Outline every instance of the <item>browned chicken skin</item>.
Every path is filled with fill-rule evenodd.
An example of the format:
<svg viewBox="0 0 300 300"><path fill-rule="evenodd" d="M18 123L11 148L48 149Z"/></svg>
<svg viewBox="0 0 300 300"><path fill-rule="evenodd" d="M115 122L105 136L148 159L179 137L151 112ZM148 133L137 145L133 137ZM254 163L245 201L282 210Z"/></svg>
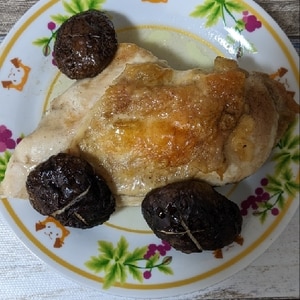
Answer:
<svg viewBox="0 0 300 300"><path fill-rule="evenodd" d="M241 180L257 171L267 159L273 147L285 130L295 117L298 106L284 86L263 73L249 73L240 69L235 61L217 57L212 70L206 71L195 69L183 71L174 70L147 51L133 44L120 44L114 59L102 73L91 79L85 79L77 82L62 95L54 99L49 110L42 120L37 130L23 140L18 146L9 163L5 178L1 185L1 193L7 196L27 198L25 183L29 171L37 164L60 152L69 152L84 157L104 177L116 198L118 206L139 205L146 194L151 190L169 183L190 178L201 179L213 185L220 185Z"/></svg>

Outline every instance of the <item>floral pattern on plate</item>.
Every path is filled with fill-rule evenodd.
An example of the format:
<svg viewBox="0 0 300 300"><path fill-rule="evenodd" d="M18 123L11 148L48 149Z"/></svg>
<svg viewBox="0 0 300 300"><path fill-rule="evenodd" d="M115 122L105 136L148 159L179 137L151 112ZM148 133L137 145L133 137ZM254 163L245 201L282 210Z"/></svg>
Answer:
<svg viewBox="0 0 300 300"><path fill-rule="evenodd" d="M53 57L52 45L55 40L57 31L60 25L62 24L72 16L81 12L91 9L100 10L102 9L102 4L107 0L89 0L85 1L75 0L70 0L69 2L65 1L62 1L62 4L66 13L67 14L57 14L51 16L51 21L47 22L47 27L50 32L49 37L45 37L39 38L33 41L34 45L42 47L42 52L44 56L52 55ZM52 59L52 65L56 65L55 61L56 60Z"/></svg>
<svg viewBox="0 0 300 300"><path fill-rule="evenodd" d="M258 52L254 45L247 40L242 34L244 30L249 32L253 32L257 29L261 28L262 24L255 15L251 15L244 5L241 1L225 1L206 0L204 3L196 7L194 11L189 15L196 18L206 18L205 26L208 28L216 25L219 21L221 19L224 25L224 29L229 33L225 39L226 43L226 47L234 47L236 54L236 58L241 58L243 55L245 50L251 53ZM235 16L234 13L241 13L242 11L242 15L238 17Z"/></svg>
<svg viewBox="0 0 300 300"><path fill-rule="evenodd" d="M22 135L16 139L13 138L13 134L11 130L4 125L0 125L0 182L4 179L5 171L7 167L8 162L11 156L11 152L10 151L14 149L24 136Z"/></svg>
<svg viewBox="0 0 300 300"><path fill-rule="evenodd" d="M224 255L222 259L216 259L210 251L199 254L186 255L172 249L165 243L152 234L139 229L135 231L121 226L111 227L106 224L84 232L71 228L65 228L49 217L39 215L27 202L16 199L3 199L0 203L1 210L12 227L31 250L57 268L75 279L97 288L102 287L113 295L127 296L141 299L149 296L164 298L193 292L224 279L246 265L265 250L298 206L299 178L299 118L277 145L267 163L255 174L238 185L226 187L222 191L240 205L245 225L242 232L244 239L244 245L232 244L222 250ZM43 111L43 106L47 100L45 94L57 76L57 68L50 65L54 63L52 55L57 28L70 16L90 8L100 9L108 12L120 29L132 26L139 29L143 26L154 25L153 28L175 29L172 33L182 32L196 36L196 41L218 50L228 57L241 57L240 62L258 66L267 66L267 72L272 73L276 67L289 72L275 78L283 82L297 93L299 85L295 79L298 72L297 61L287 48L285 37L281 35L278 27L270 21L262 10L251 1L233 1L191 0L184 3L180 0L131 0L140 13L136 13L122 1L112 0L56 0L40 2L37 7L26 15L23 24L9 37L14 41L9 44L4 41L4 54L0 56L0 73L2 86L0 86L1 114L0 125L0 181L2 181L11 154L19 141L36 127ZM11 70L16 68L14 59L28 67L26 80L22 86L14 87L9 83ZM128 16L124 23L118 23L116 16ZM77 255L78 251L74 251L79 244L82 255ZM271 49L273 58L268 57ZM270 26L275 30L270 31Z"/></svg>
<svg viewBox="0 0 300 300"><path fill-rule="evenodd" d="M300 184L295 179L291 166L293 163L300 164L300 135L293 135L294 130L298 123L296 120L290 127L277 145L271 159L275 164L275 169L274 174L267 174L266 177L262 178L260 182L260 186L256 187L254 193L241 202L241 215L246 216L252 208L253 210L253 215L259 217L262 224L265 220L270 212L274 216L279 215L280 210L284 209L285 203L287 196L296 197L296 195L300 189Z"/></svg>
<svg viewBox="0 0 300 300"><path fill-rule="evenodd" d="M107 241L98 241L99 256L92 256L89 261L86 262L86 266L94 272L96 273L105 272L103 288L107 289L112 286L115 282L125 283L129 273L135 279L142 284L143 280L151 278L153 271L157 270L167 275L172 275L173 271L169 265L172 261L172 256L166 256L166 253L172 249L167 242L162 241L161 244L154 244L152 243L147 246L135 248L132 252L128 251L129 244L125 237L122 235L115 248L112 243Z"/></svg>
<svg viewBox="0 0 300 300"><path fill-rule="evenodd" d="M262 27L262 23L258 20L256 16L251 14L241 2L237 1L226 1L206 0L203 4L196 7L194 11L190 13L191 17L206 19L205 26L208 27L212 27L222 19L224 26L224 28L228 33L225 39L225 47L229 48L233 47L237 58L241 58L244 54L244 51L251 53L257 52L257 48L242 35L243 31L252 32ZM67 14L59 14L51 16L51 21L48 22L47 27L50 32L50 36L39 38L33 41L34 45L42 47L42 52L44 56L53 55L51 43L55 40L57 31L60 25L73 15L77 14L86 10L91 9L101 10L106 0L91 0L83 2L79 0L70 0L69 2L65 1L61 2ZM167 3L167 0L141 0L156 3ZM242 16L236 17L233 13L242 13ZM52 58L52 64L56 65L55 60Z"/></svg>

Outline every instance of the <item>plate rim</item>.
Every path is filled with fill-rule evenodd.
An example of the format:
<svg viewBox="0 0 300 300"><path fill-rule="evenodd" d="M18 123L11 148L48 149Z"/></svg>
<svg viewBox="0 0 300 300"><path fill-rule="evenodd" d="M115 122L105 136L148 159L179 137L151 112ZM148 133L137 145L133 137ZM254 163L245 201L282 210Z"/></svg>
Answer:
<svg viewBox="0 0 300 300"><path fill-rule="evenodd" d="M6 54L3 59L4 60L0 59L0 68L2 64L1 61L3 61L4 62L10 50L13 46L14 43L10 42L9 39L9 34L14 36L18 34L21 34L25 29L21 30L20 24L21 26L26 20L25 24L30 25L33 21L29 22L26 18L32 14L35 10L35 12L31 17L32 21L33 19L33 15L38 17L38 15L45 6L49 6L49 7L56 4L60 0L55 0L53 1L39 1L28 10L15 25L8 35L5 37L1 44L0 51L2 57L2 51L4 51L7 47L8 49ZM288 40L286 34L282 31L278 24L272 19L273 21L282 32L281 36L275 32L275 29L270 27L275 33L275 37L276 36L281 39L286 39L289 43L288 47L283 42L279 44L285 48L284 53L290 53L288 57L289 57L289 61L291 58L293 62L293 64L290 62L291 66L296 64L293 58L293 55L296 54L296 51L289 39ZM243 1L244 3L248 5L248 2L253 2L254 4L259 6L262 11L266 14L267 14L268 19L270 17L259 5L251 0L247 0L249 1ZM287 226L283 226L282 230L280 231L270 244L276 239L285 228ZM294 198L293 196L293 199L289 200L289 203L288 208L292 205L292 201ZM270 25L269 21L265 21L265 25ZM266 249L262 250L262 254L270 246L269 244ZM293 70L295 76L295 70L299 73L299 70L294 69ZM292 213L287 223L289 222L293 215ZM299 181L299 171L298 169L298 174L297 181ZM282 218L287 215L286 214L282 214ZM253 260L257 258L258 256L257 254L257 256L253 258ZM7 43L12 46L8 47ZM275 220L279 220L278 216ZM276 226L277 230L278 228L278 223ZM289 51L295 52L294 54ZM48 8L44 10L46 11L49 8L47 7ZM6 219L6 216L4 216L4 219ZM249 263L245 264L249 266ZM275 230L273 228L272 232ZM261 17L261 14L258 15ZM1 209L0 213L2 213ZM21 240L23 243L25 242ZM256 8L255 11L257 12ZM252 5L251 8L253 8ZM17 41L17 36L16 39ZM299 86L299 81L298 84ZM26 244L25 245L28 247ZM32 251L30 248L29 249Z"/></svg>

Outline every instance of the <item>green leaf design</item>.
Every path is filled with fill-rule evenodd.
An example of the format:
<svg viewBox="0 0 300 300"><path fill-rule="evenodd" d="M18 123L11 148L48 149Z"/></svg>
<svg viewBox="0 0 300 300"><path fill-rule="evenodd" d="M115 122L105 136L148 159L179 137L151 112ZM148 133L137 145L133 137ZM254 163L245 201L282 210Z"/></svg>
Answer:
<svg viewBox="0 0 300 300"><path fill-rule="evenodd" d="M65 10L67 12L71 15L74 15L79 13L90 9L94 9L99 10L106 1L107 0L72 0L68 2L63 0L62 3Z"/></svg>
<svg viewBox="0 0 300 300"><path fill-rule="evenodd" d="M245 49L248 53L253 53L257 52L257 50L253 43L247 40L245 36L242 35L242 33L246 28L246 21L244 21L243 17L237 18L234 13L240 13L247 9L241 1L229 0L205 0L203 4L196 6L195 10L190 13L190 16L197 18L206 18L205 27L211 27L217 24L221 20L228 33L226 40L228 44L224 43L224 47L232 50L229 51L235 51L237 59L242 57Z"/></svg>
<svg viewBox="0 0 300 300"><path fill-rule="evenodd" d="M293 177L293 173L291 169L289 168L285 168L287 169L282 170L281 177L284 182L289 182L291 181Z"/></svg>
<svg viewBox="0 0 300 300"><path fill-rule="evenodd" d="M272 160L276 163L275 170L275 174L279 174L290 168L290 164L293 163L299 163L300 161L300 152L299 148L300 142L300 136L298 135L295 136L293 133L296 125L298 121L294 121L289 127L286 132L277 145L278 149L280 149L280 151L274 154L272 158Z"/></svg>
<svg viewBox="0 0 300 300"><path fill-rule="evenodd" d="M158 255L160 254L156 254L150 258L147 262L146 264L146 268L152 269L156 264L158 261L160 256Z"/></svg>
<svg viewBox="0 0 300 300"><path fill-rule="evenodd" d="M43 38L39 38L34 41L33 42L34 45L39 46L43 46L47 44L48 44L49 40L49 37L41 37Z"/></svg>
<svg viewBox="0 0 300 300"><path fill-rule="evenodd" d="M243 12L241 11L245 10L245 6L241 4L241 1L223 1L225 2L224 6L225 10L229 13L234 11L237 12Z"/></svg>
<svg viewBox="0 0 300 300"><path fill-rule="evenodd" d="M285 183L284 187L284 191L290 196L294 197L296 194L300 189L300 184L295 183L297 182L291 181L289 181Z"/></svg>
<svg viewBox="0 0 300 300"><path fill-rule="evenodd" d="M102 253L103 256L108 259L114 259L114 248L112 243L111 242L103 241L98 241L98 249L100 253Z"/></svg>
<svg viewBox="0 0 300 300"><path fill-rule="evenodd" d="M273 208L278 208L282 210L285 206L286 196L293 197L295 198L300 189L300 183L295 180L295 175L292 168L293 163L299 164L300 155L299 150L299 135L294 135L295 126L299 123L296 119L287 130L277 145L277 151L272 155L272 160L275 164L275 174L267 176L268 184L264 187L266 191L270 193L270 198L266 202L258 203L259 209L254 212L254 215L260 216L260 220L262 223L265 221L269 211L273 211Z"/></svg>
<svg viewBox="0 0 300 300"><path fill-rule="evenodd" d="M166 256L163 260L161 264L159 265L158 266L159 271L161 271L163 273L167 275L172 275L173 273L172 269L168 266L172 261L172 257L170 256Z"/></svg>
<svg viewBox="0 0 300 300"><path fill-rule="evenodd" d="M88 5L88 9L92 9L99 10L103 7L101 6L107 1L105 0L90 0L86 2L89 4ZM81 0L84 2L85 2L85 0Z"/></svg>
<svg viewBox="0 0 300 300"><path fill-rule="evenodd" d="M122 284L126 282L127 276L127 271L126 273L127 268L124 268L126 267L122 264L120 263L116 265L118 266L117 270L117 278L118 278L120 283Z"/></svg>
<svg viewBox="0 0 300 300"><path fill-rule="evenodd" d="M80 5L78 0L72 0L68 2L63 0L62 3L63 6L65 11L69 13L70 15L74 15L80 12L81 12L81 10Z"/></svg>
<svg viewBox="0 0 300 300"><path fill-rule="evenodd" d="M63 23L70 18L70 16L74 15L79 13L90 9L99 10L103 7L101 6L107 1L105 0L72 0L68 2L66 1L62 1L63 6L65 10L70 15L65 15L59 14L55 15L51 15L51 19L59 25Z"/></svg>
<svg viewBox="0 0 300 300"><path fill-rule="evenodd" d="M159 271L167 275L173 274L173 272L169 265L172 261L172 256L165 256L160 263L160 254L156 253L149 258L146 254L148 250L148 246L135 248L131 253L129 250L129 244L123 235L114 247L113 243L105 241L98 241L98 246L99 256L90 256L90 260L85 263L85 266L93 272L96 273L104 272L103 284L103 288L107 289L117 282L121 284L125 283L129 275L131 275L133 279L143 283L143 271L151 272L155 268Z"/></svg>
<svg viewBox="0 0 300 300"><path fill-rule="evenodd" d="M129 265L135 264L136 265L138 260L140 260L144 255L147 250L147 249L146 245L145 247L136 248L132 253L128 252L124 260L124 264Z"/></svg>
<svg viewBox="0 0 300 300"><path fill-rule="evenodd" d="M276 205L282 194L283 193L280 193L275 200L275 202L273 203L267 202L259 203L259 206L260 210L256 210L253 214L254 215L259 216L261 223L264 223L268 215L268 212Z"/></svg>
<svg viewBox="0 0 300 300"><path fill-rule="evenodd" d="M109 266L110 262L110 260L102 256L97 256L99 257L92 256L89 261L85 263L86 267L87 267L96 273L98 273L102 271L106 271Z"/></svg>
<svg viewBox="0 0 300 300"><path fill-rule="evenodd" d="M280 193L277 198L277 203L279 208L282 209L284 208L285 200L284 195L283 197L283 193Z"/></svg>
<svg viewBox="0 0 300 300"><path fill-rule="evenodd" d="M289 143L289 141L293 138L293 134L296 124L296 122L293 122L288 128L283 136L279 142L277 146L281 149L286 147Z"/></svg>
<svg viewBox="0 0 300 300"><path fill-rule="evenodd" d="M299 191L300 185L294 181L293 180L293 173L291 169L290 168L286 168L286 169L282 171L279 175L280 176L268 176L269 183L266 188L266 190L274 194L286 193L290 196L295 196L298 191Z"/></svg>
<svg viewBox="0 0 300 300"><path fill-rule="evenodd" d="M244 30L245 28L245 23L241 18L239 21L238 19L235 25L235 29L240 32Z"/></svg>
<svg viewBox="0 0 300 300"><path fill-rule="evenodd" d="M264 223L266 219L268 214L267 215L268 210L263 211L260 215L260 219L261 223Z"/></svg>
<svg viewBox="0 0 300 300"><path fill-rule="evenodd" d="M120 239L115 250L115 254L114 258L117 260L121 259L123 256L124 258L127 253L128 253L127 248L128 250L128 243L124 237L120 237L122 238Z"/></svg>
<svg viewBox="0 0 300 300"><path fill-rule="evenodd" d="M289 139L287 144L287 148L290 149L295 149L297 146L299 150L300 140L300 136L298 135L290 138Z"/></svg>
<svg viewBox="0 0 300 300"><path fill-rule="evenodd" d="M136 266L132 265L127 265L129 273L130 273L133 278L134 279L140 282L141 283L143 282L143 278L142 273Z"/></svg>
<svg viewBox="0 0 300 300"><path fill-rule="evenodd" d="M268 175L267 177L269 181L269 183L266 188L266 190L272 193L280 193L282 189L282 183L280 179L280 178L274 176Z"/></svg>
<svg viewBox="0 0 300 300"><path fill-rule="evenodd" d="M11 153L9 151L5 151L3 155L4 156L0 156L0 182L3 181L5 173L7 166L8 163L11 156Z"/></svg>
<svg viewBox="0 0 300 300"><path fill-rule="evenodd" d="M118 264L113 264L109 270L106 274L104 278L104 281L103 288L106 289L110 288L117 280L118 278L117 274L118 268Z"/></svg>
<svg viewBox="0 0 300 300"><path fill-rule="evenodd" d="M196 7L194 11L189 16L202 18L206 17L206 21L205 25L206 27L210 27L216 24L221 18L226 26L226 20L225 15L227 14L229 15L231 19L233 19L235 23L239 23L238 22L233 15L233 12L240 12L244 10L245 10L245 8L239 1L229 0L222 0L224 1L216 0L205 0L203 4Z"/></svg>
<svg viewBox="0 0 300 300"><path fill-rule="evenodd" d="M291 157L292 162L295 163L299 164L300 162L300 151L295 152L297 153L293 153L293 155Z"/></svg>
<svg viewBox="0 0 300 300"><path fill-rule="evenodd" d="M276 161L275 172L277 174L281 173L281 171L288 168L290 164L291 160L291 153L288 151L282 151L282 152L275 154L274 155L272 159L274 161Z"/></svg>
<svg viewBox="0 0 300 300"><path fill-rule="evenodd" d="M158 268L159 271L167 275L173 275L173 271L172 270L169 266L165 265L161 264L163 265L159 265Z"/></svg>
<svg viewBox="0 0 300 300"><path fill-rule="evenodd" d="M58 15L51 15L51 19L56 23L59 25L63 24L66 21L71 17L68 15L56 14Z"/></svg>
<svg viewBox="0 0 300 300"><path fill-rule="evenodd" d="M205 25L207 27L211 27L217 23L222 16L222 11L221 6L217 5L216 7L215 2L216 1L206 0L203 4L196 7L195 11L190 14L190 16L195 17L203 18L206 17L207 19Z"/></svg>
<svg viewBox="0 0 300 300"><path fill-rule="evenodd" d="M189 16L196 17L202 18L207 16L208 15L215 4L215 1L211 1L208 0L204 1L203 5L201 5L197 6L195 10Z"/></svg>
<svg viewBox="0 0 300 300"><path fill-rule="evenodd" d="M220 6L216 6L211 10L207 16L206 28L207 27L211 27L215 25L218 21L220 17L223 17L223 12Z"/></svg>
<svg viewBox="0 0 300 300"><path fill-rule="evenodd" d="M100 10L103 4L107 0L69 0L71 1L62 0L62 4L66 14L62 14L50 15L51 19L58 25L62 24L66 21L72 16L81 12L91 9ZM56 39L57 30L53 32L51 31L50 37L44 37L36 39L33 43L34 45L42 47L42 52L44 56L48 56L51 52L51 48L50 45L52 41Z"/></svg>

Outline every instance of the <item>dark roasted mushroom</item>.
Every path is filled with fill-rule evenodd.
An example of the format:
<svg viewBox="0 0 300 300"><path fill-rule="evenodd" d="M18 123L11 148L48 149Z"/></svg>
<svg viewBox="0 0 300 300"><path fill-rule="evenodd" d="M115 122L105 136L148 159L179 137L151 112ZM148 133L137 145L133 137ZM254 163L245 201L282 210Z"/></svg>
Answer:
<svg viewBox="0 0 300 300"><path fill-rule="evenodd" d="M168 242L172 247L185 253L198 252L205 250L213 250L220 249L236 240L241 232L242 218L238 206L227 198L217 192L208 184L197 179L173 183L153 190L148 193L142 203L142 213L149 226L159 238Z"/></svg>
<svg viewBox="0 0 300 300"><path fill-rule="evenodd" d="M31 205L41 214L51 216L60 221L63 225L80 228L89 228L101 224L109 219L115 208L115 200L111 193L110 189L102 178L94 173L93 168L85 160L65 153L61 153L52 156L46 161L40 164L28 174L26 185Z"/></svg>
<svg viewBox="0 0 300 300"><path fill-rule="evenodd" d="M54 48L54 59L60 71L72 79L80 79L93 77L100 73L110 62L113 58L117 50L118 44L115 30L113 24L105 13L95 10L89 10L75 15L63 23L57 32Z"/></svg>

